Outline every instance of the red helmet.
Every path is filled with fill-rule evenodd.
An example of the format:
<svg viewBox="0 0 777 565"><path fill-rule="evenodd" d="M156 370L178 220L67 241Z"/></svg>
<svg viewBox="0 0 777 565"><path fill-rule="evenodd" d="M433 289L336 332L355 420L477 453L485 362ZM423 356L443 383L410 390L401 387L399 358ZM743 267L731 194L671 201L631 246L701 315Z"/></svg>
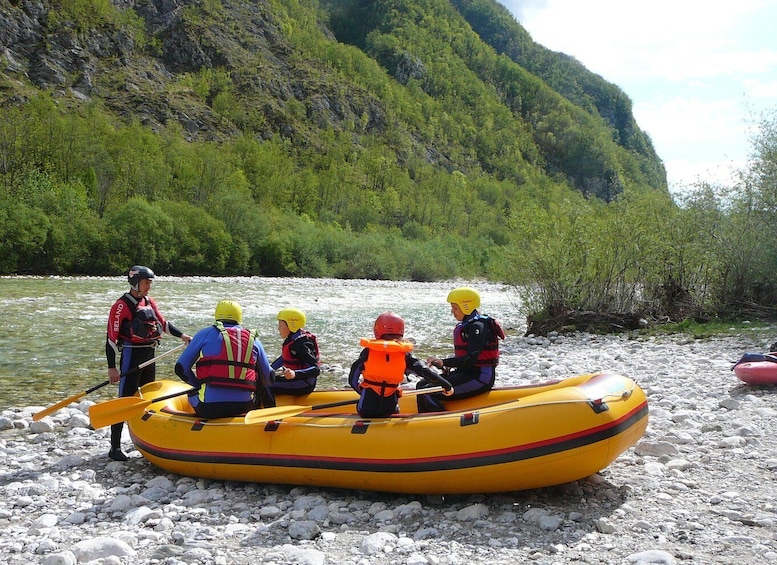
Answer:
<svg viewBox="0 0 777 565"><path fill-rule="evenodd" d="M402 317L392 312L386 312L379 315L376 320L374 326L374 334L376 339L394 339L404 337L404 321Z"/></svg>

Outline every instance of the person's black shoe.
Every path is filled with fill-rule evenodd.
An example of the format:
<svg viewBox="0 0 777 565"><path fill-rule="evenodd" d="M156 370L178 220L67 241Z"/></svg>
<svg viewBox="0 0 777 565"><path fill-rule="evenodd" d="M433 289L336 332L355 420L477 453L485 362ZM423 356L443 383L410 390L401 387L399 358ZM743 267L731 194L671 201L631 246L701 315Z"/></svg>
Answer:
<svg viewBox="0 0 777 565"><path fill-rule="evenodd" d="M127 456L123 453L119 447L115 447L110 449L109 454L109 458L115 461L126 461L128 460Z"/></svg>

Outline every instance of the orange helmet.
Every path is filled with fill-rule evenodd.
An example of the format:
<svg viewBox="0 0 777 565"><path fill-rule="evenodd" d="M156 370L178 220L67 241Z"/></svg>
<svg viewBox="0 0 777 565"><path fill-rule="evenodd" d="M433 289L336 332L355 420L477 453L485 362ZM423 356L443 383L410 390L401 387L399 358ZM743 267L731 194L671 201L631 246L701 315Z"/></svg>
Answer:
<svg viewBox="0 0 777 565"><path fill-rule="evenodd" d="M379 315L376 320L374 326L374 334L376 339L396 339L404 336L404 321L402 317L392 312L386 312Z"/></svg>

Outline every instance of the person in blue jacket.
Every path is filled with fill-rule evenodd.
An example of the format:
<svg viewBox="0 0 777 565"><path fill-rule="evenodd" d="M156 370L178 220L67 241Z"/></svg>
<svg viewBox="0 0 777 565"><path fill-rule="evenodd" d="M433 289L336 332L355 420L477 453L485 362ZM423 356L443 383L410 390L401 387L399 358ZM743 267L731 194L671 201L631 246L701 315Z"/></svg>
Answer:
<svg viewBox="0 0 777 565"><path fill-rule="evenodd" d="M269 390L273 373L265 351L255 331L242 327L242 309L237 303L224 299L215 307L215 325L201 329L193 338L176 363L175 372L180 378L197 389L187 397L197 416L209 419L233 416L250 411L259 404L266 408L276 405Z"/></svg>

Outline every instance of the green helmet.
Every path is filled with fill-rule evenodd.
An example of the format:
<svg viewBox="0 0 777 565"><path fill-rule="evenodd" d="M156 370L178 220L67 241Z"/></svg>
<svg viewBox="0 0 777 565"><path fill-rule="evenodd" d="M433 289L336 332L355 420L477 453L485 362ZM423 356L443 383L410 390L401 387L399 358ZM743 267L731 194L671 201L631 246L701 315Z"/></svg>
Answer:
<svg viewBox="0 0 777 565"><path fill-rule="evenodd" d="M448 295L447 302L454 304L457 304L464 314L468 315L480 306L481 302L479 293L471 288L465 287L461 287L451 291Z"/></svg>
<svg viewBox="0 0 777 565"><path fill-rule="evenodd" d="M218 321L232 321L238 324L242 324L242 308L235 302L228 300L222 300L217 305L215 311L215 319Z"/></svg>
<svg viewBox="0 0 777 565"><path fill-rule="evenodd" d="M288 308L280 311L277 316L277 320L286 322L289 330L293 333L306 325L306 314L300 310L293 308Z"/></svg>

